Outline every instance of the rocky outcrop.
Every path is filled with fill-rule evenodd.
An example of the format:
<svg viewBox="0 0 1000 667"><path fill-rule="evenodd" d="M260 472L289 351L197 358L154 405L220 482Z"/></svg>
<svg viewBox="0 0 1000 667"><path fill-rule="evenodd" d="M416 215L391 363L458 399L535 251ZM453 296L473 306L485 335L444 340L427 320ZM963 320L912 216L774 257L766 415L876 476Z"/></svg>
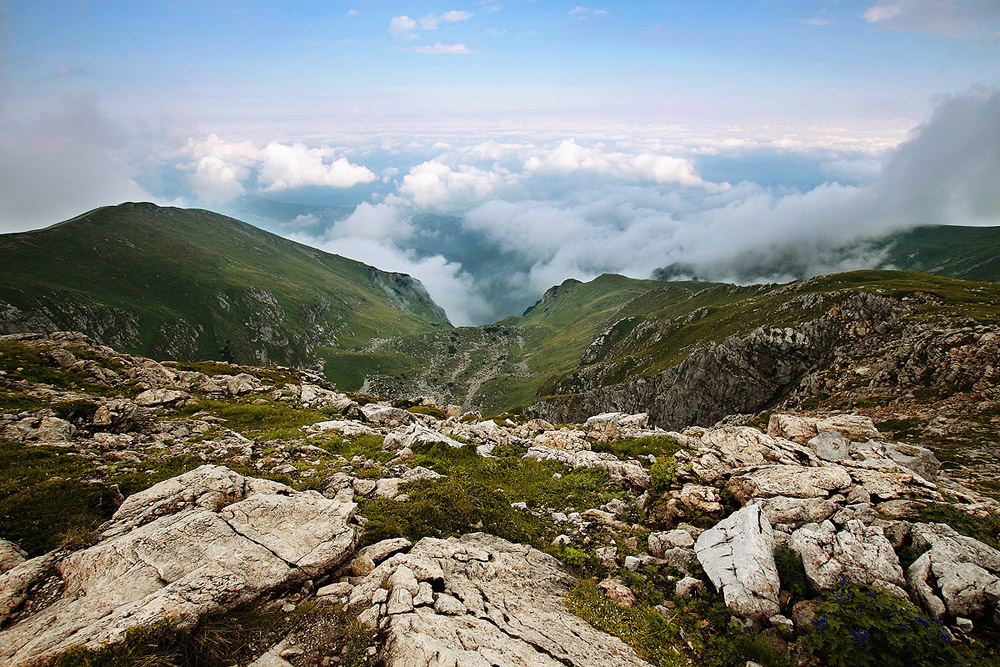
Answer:
<svg viewBox="0 0 1000 667"><path fill-rule="evenodd" d="M424 538L408 553L394 555L374 569L350 595L350 606L364 610L358 618L385 634L385 643L379 657L389 667L412 667L450 665L485 667L491 665L637 667L647 665L623 641L600 632L571 613L565 603L573 580L555 559L527 546L517 545L486 534L476 533L445 540Z"/></svg>
<svg viewBox="0 0 1000 667"><path fill-rule="evenodd" d="M809 524L798 529L791 535L790 546L802 559L807 579L815 591L826 591L834 589L841 581L861 585L878 585L891 591L901 598L906 599L904 575L896 553L879 526L867 526L856 520L850 520L844 530L838 531L831 521L825 521L821 524Z"/></svg>
<svg viewBox="0 0 1000 667"><path fill-rule="evenodd" d="M1000 602L1000 552L970 537L961 535L946 524L915 524L911 530L912 546L924 551L908 569L907 578L913 592L935 617L947 614L967 617L978 616L991 609L997 609Z"/></svg>
<svg viewBox="0 0 1000 667"><path fill-rule="evenodd" d="M154 625L171 618L179 629L191 628L205 615L223 612L264 593L315 577L335 568L353 553L361 527L353 520L358 506L346 499L328 499L315 492L296 492L282 484L243 477L221 466L204 466L129 497L103 531L103 538L95 545L64 557L49 556L27 562L0 576L0 590L24 592L39 579L24 570L52 571L61 581L61 594L48 605L0 631L0 661L13 667L31 664L75 646L95 648L122 640L130 627Z"/></svg>
<svg viewBox="0 0 1000 667"><path fill-rule="evenodd" d="M602 364L586 368L555 386L552 396L527 407L525 414L558 423L581 422L590 415L611 411L648 412L651 424L670 429L682 428L692 424L711 425L728 414L756 412L796 387L812 368L831 358L835 347L849 345L877 326L887 329L909 310L897 300L872 294L844 293L839 303L822 316L792 328L761 327L744 336L732 336L719 343L710 343L693 351L676 366L658 374L623 383L604 383Z"/></svg>
<svg viewBox="0 0 1000 667"><path fill-rule="evenodd" d="M726 603L737 616L759 620L769 618L780 611L779 599L780 581L774 558L774 536L769 523L758 506L747 506L731 515L702 534L695 543L695 550L699 561L715 587L722 593Z"/></svg>

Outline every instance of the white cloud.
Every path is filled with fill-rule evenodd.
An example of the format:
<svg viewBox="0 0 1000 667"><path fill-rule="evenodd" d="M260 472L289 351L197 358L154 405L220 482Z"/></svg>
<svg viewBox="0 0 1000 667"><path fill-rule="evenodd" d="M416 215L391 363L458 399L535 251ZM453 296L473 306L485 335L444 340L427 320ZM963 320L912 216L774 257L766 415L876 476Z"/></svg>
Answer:
<svg viewBox="0 0 1000 667"><path fill-rule="evenodd" d="M347 16L351 16L352 17L360 15L360 11L355 9L351 9L347 11Z"/></svg>
<svg viewBox="0 0 1000 667"><path fill-rule="evenodd" d="M475 53L475 51L470 50L466 45L461 43L453 44L447 44L437 43L431 46L400 47L396 47L397 50L426 54L463 55Z"/></svg>
<svg viewBox="0 0 1000 667"><path fill-rule="evenodd" d="M363 166L351 163L344 157L338 157L334 149L326 147L309 148L303 143L287 144L272 142L261 150L249 141L228 142L213 134L202 140L189 139L177 156L183 159L178 166L188 172L193 193L203 202L222 203L232 201L251 191L254 179L259 192L273 192L308 186L347 188L376 180L375 174Z"/></svg>
<svg viewBox="0 0 1000 667"><path fill-rule="evenodd" d="M692 160L645 152L634 154L612 151L604 151L599 148L581 146L572 139L566 139L554 150L530 157L525 163L525 170L531 172L552 172L567 173L575 171L587 171L614 176L623 180L636 181L649 181L657 183L678 183L682 185L704 187L712 189L728 186L709 183L698 176Z"/></svg>
<svg viewBox="0 0 1000 667"><path fill-rule="evenodd" d="M258 179L263 191L275 191L307 186L321 186L339 188L348 188L363 183L375 181L375 174L365 167L353 164L343 157L334 158L334 150L325 148L309 148L301 143L288 145L272 142L262 151Z"/></svg>
<svg viewBox="0 0 1000 667"><path fill-rule="evenodd" d="M413 167L404 178L398 190L403 199L395 199L389 201L411 202L417 206L442 210L472 205L493 194L498 185L515 181L517 177L501 168L494 170L485 170L469 165L460 165L454 168L437 160L431 160Z"/></svg>
<svg viewBox="0 0 1000 667"><path fill-rule="evenodd" d="M334 223L328 235L328 240L339 238L361 238L375 240L386 240L396 242L411 238L414 233L414 226L409 218L404 218L398 208L384 204L371 204L363 201L350 216Z"/></svg>
<svg viewBox="0 0 1000 667"><path fill-rule="evenodd" d="M441 20L447 22L458 22L471 19L474 15L473 13L465 11L450 10L445 12L441 16Z"/></svg>
<svg viewBox="0 0 1000 667"><path fill-rule="evenodd" d="M417 27L417 22L413 19L405 15L393 17L390 21L389 30L392 34L403 37L409 36Z"/></svg>
<svg viewBox="0 0 1000 667"><path fill-rule="evenodd" d="M245 178L245 170L228 164L220 158L212 156L206 156L199 159L195 171L190 178L192 190L199 200L212 203L223 203L232 201L245 194L245 190L241 182L241 178Z"/></svg>
<svg viewBox="0 0 1000 667"><path fill-rule="evenodd" d="M861 15L864 20L885 29L926 32L953 38L997 39L1000 35L1000 4L993 0L879 0Z"/></svg>

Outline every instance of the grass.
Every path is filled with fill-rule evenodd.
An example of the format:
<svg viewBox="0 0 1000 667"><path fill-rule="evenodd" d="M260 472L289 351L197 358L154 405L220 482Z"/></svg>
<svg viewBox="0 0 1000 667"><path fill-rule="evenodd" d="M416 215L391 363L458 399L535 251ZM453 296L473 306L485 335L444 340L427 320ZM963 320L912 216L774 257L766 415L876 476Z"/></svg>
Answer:
<svg viewBox="0 0 1000 667"><path fill-rule="evenodd" d="M585 469L570 470L561 464L510 457L487 459L477 456L474 445L454 449L441 443L414 445L414 463L426 466L448 476L442 480L421 482L404 487L409 499L405 504L394 500L376 499L363 503L362 513L369 521L364 538L366 545L391 537L404 536L414 541L426 536L451 537L475 530L482 530L515 542L527 543L560 557L572 558L574 554L553 548L550 543L555 534L552 520L546 515L540 516L510 507L512 502L524 502L531 508L546 507L584 509L602 504L621 493L611 489L607 474L601 470ZM557 472L562 475L558 479L552 475Z"/></svg>
<svg viewBox="0 0 1000 667"><path fill-rule="evenodd" d="M791 667L792 662L757 635L744 634L733 627L731 614L717 595L706 594L698 598L673 598L674 608L667 619L648 603L643 601L631 608L619 606L606 598L593 579L584 579L571 590L566 603L572 612L596 627L618 637L634 648L641 657L657 667L671 667L694 664L705 667L743 667L750 660L766 667Z"/></svg>
<svg viewBox="0 0 1000 667"><path fill-rule="evenodd" d="M651 436L627 439L618 439L602 443L592 443L592 451L612 454L621 459L640 459L641 463L648 464L644 457L651 455L658 457L671 456L685 447L672 436Z"/></svg>
<svg viewBox="0 0 1000 667"><path fill-rule="evenodd" d="M259 405L253 403L248 399L229 401L203 398L188 406L175 410L172 414L179 417L189 417L201 412L224 419L224 426L249 438L259 438L264 440L285 439L293 439L302 437L301 427L333 418L336 414L332 409L322 410L297 407L288 402L274 401Z"/></svg>
<svg viewBox="0 0 1000 667"><path fill-rule="evenodd" d="M262 355L283 365L312 364L316 357L305 348L324 344L352 350L366 346L374 337L395 336L449 326L439 309L407 277L383 272L358 262L309 248L230 218L206 211L156 207L149 204L124 204L100 208L46 229L4 236L0 241L0 297L26 313L48 308L60 328L73 328L74 316L100 317L107 326L98 337L124 351L162 359L213 360L258 363ZM248 321L265 323L275 334L263 339L242 323ZM328 334L318 337L314 332L317 324Z"/></svg>

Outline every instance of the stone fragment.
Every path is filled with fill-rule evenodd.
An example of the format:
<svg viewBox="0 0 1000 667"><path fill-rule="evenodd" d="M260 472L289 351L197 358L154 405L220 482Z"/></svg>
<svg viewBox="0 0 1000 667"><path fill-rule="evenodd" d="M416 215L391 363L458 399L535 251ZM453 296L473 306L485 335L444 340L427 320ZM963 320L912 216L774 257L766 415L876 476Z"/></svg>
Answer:
<svg viewBox="0 0 1000 667"><path fill-rule="evenodd" d="M603 591L606 597L614 603L624 607L632 607L639 602L634 593L618 578L611 577L602 581L598 584L598 588Z"/></svg>
<svg viewBox="0 0 1000 667"><path fill-rule="evenodd" d="M675 595L685 597L690 597L698 593L704 592L706 589L705 583L699 579L691 577L684 577L677 582L675 586Z"/></svg>
<svg viewBox="0 0 1000 667"><path fill-rule="evenodd" d="M698 511L709 513L721 512L723 508L721 504L721 495L717 488L708 486L692 484L685 484L681 490L679 499L681 503Z"/></svg>

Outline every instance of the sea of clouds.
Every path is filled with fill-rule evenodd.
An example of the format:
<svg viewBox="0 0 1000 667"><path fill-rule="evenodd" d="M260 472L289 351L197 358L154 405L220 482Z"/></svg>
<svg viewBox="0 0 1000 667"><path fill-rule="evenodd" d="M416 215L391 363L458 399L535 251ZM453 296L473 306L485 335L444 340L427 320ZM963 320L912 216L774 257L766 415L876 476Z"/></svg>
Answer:
<svg viewBox="0 0 1000 667"><path fill-rule="evenodd" d="M14 231L48 225L100 205L135 199L202 207L235 215L302 242L420 279L455 324L480 324L519 313L549 287L571 277L585 281L608 271L645 279L662 266L705 279L745 282L789 280L803 276L879 265L881 258L866 242L896 230L924 224L1000 225L1000 92L977 90L940 100L932 116L907 134L865 134L837 128L694 128L687 126L550 127L538 132L436 129L269 139L215 135L187 136L176 128L111 122L91 103L76 100L60 112L19 123L0 117L2 231ZM287 206L264 208L259 200L279 201Z"/></svg>

